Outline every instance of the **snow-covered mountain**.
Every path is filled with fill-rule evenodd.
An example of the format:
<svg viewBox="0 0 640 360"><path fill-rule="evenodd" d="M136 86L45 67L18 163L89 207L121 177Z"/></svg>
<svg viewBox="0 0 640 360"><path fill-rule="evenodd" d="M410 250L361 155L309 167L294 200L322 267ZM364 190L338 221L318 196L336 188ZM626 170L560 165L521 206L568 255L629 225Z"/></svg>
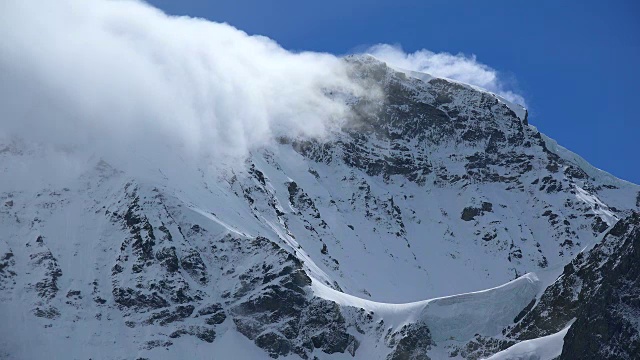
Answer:
<svg viewBox="0 0 640 360"><path fill-rule="evenodd" d="M0 146L0 358L12 359L267 358L367 359L524 358L570 358L580 350L584 359L597 348L603 352L591 358L634 358L640 350L638 343L640 284L633 263L638 259L640 188L593 167L528 124L526 110L488 92L461 83L393 68L370 56L346 57L353 80L373 89L371 95L355 97L328 88L328 95L347 102L355 115L326 140L280 137L278 143L253 152L240 165L216 160L196 164L184 159L145 159L141 166L130 167L127 159L70 148L53 148L16 139L3 139ZM603 335L596 339L584 327L596 327ZM599 325L615 320L615 327Z"/></svg>

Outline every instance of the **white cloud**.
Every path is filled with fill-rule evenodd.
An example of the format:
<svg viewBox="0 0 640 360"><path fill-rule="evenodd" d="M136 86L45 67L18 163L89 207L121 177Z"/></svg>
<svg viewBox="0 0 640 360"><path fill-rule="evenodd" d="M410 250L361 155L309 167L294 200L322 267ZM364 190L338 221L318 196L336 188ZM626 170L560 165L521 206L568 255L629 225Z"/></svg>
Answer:
<svg viewBox="0 0 640 360"><path fill-rule="evenodd" d="M80 148L84 152L107 153L135 164L135 159L172 157L176 153L185 154L198 161L203 157L242 156L252 149L269 144L279 135L318 137L327 136L349 116L349 108L341 101L333 100L325 95L327 89L337 89L359 95L364 91L350 80L345 63L334 55L310 52L292 53L266 37L249 35L231 26L195 18L169 16L145 3L133 0L5 0L0 3L0 137L18 137L48 145ZM425 50L408 55L389 45L379 45L370 50L375 55L397 66L451 78L483 87L512 99L521 99L518 95L506 92L494 70L467 57L432 53Z"/></svg>
<svg viewBox="0 0 640 360"><path fill-rule="evenodd" d="M101 146L112 152L115 148L152 154L161 149L183 149L207 155L245 154L250 149L267 144L276 136L286 133L291 136L324 136L347 115L347 106L324 95L325 88L337 88L356 93L360 90L349 81L343 61L333 55L317 53L291 53L266 37L248 35L232 26L194 18L169 16L140 1L68 0L43 1L27 0L7 0L0 3L0 135L24 137L29 140L67 146Z"/></svg>
<svg viewBox="0 0 640 360"><path fill-rule="evenodd" d="M435 53L425 49L410 53L404 52L401 47L384 44L377 44L366 51L372 55L394 66L408 70L427 73L436 77L444 77L480 87L497 94L510 101L526 106L524 98L520 95L509 89L496 70L477 61L475 55L467 56L460 54L455 55L447 53Z"/></svg>

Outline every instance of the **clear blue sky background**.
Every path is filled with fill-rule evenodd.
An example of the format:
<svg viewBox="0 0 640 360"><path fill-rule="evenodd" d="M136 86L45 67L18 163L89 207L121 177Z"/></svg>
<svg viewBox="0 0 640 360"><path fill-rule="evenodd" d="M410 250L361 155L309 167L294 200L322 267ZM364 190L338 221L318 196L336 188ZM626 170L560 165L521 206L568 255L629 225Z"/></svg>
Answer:
<svg viewBox="0 0 640 360"><path fill-rule="evenodd" d="M640 184L640 119L637 114L640 103L640 1L632 0L485 1L461 0L397 0L393 1L335 0L308 1L300 0L263 1L259 0L210 1L206 0L149 0L151 4L170 14L195 16L228 23L248 33L268 36L289 50L308 50L344 54L379 43L400 44L408 53L424 48L437 52L475 54L480 62L499 70L503 77L517 80L516 88L526 99L530 112L530 122L562 145L579 154L596 166L624 179Z"/></svg>

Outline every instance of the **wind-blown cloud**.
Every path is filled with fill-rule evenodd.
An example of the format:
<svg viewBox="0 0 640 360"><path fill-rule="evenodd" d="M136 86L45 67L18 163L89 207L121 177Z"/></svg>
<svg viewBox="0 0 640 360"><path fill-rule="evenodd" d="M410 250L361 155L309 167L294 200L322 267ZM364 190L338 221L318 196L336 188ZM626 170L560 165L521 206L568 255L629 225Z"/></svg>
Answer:
<svg viewBox="0 0 640 360"><path fill-rule="evenodd" d="M447 53L435 53L425 49L410 53L404 52L401 47L384 44L379 44L367 49L368 53L390 64L402 69L427 73L436 77L444 77L480 87L497 94L510 101L521 105L526 106L524 98L520 95L509 89L496 70L477 61L475 55L467 56L460 54L455 55Z"/></svg>
<svg viewBox="0 0 640 360"><path fill-rule="evenodd" d="M0 136L20 136L29 140L76 146L91 144L112 150L127 145L130 150L152 153L163 147L182 148L207 154L243 154L256 147L267 144L278 135L323 137L345 117L349 109L343 104L324 95L327 88L356 93L360 90L349 79L343 61L333 55L307 52L293 54L266 37L249 35L229 25L188 17L172 17L140 1L68 0L43 1L27 0L7 0L0 3Z"/></svg>
<svg viewBox="0 0 640 360"><path fill-rule="evenodd" d="M310 52L295 53L286 50L266 37L249 35L229 25L194 18L169 16L147 4L137 0L5 0L0 3L0 138L19 138L60 148L80 148L83 152L109 153L114 157L133 162L135 158L168 158L177 153L190 155L196 162L203 157L243 156L253 149L270 144L279 135L323 138L339 127L351 115L345 102L326 95L329 89L355 95L362 95L365 91L350 79L346 63L334 55ZM397 66L451 78L483 87L507 98L523 103L518 95L507 92L493 69L460 55L436 54L424 50L409 55L390 45L379 45L369 50L376 56ZM366 88L367 97L376 92Z"/></svg>

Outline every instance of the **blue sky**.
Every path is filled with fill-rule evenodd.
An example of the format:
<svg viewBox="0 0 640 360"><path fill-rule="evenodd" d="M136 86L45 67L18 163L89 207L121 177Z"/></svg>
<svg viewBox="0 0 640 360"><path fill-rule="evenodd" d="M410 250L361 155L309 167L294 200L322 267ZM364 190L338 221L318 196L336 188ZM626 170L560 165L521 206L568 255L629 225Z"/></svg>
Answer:
<svg viewBox="0 0 640 360"><path fill-rule="evenodd" d="M487 1L435 0L355 1L255 1L151 0L150 3L170 14L201 17L220 22L226 22L248 33L268 36L289 50L307 50L343 54L361 50L378 43L399 44L407 53L425 48L434 52L475 54L478 61L498 70L503 80L525 97L530 111L530 122L564 146L584 157L592 164L626 180L640 184L640 164L638 146L640 139L640 121L636 104L640 91L640 3L636 1Z"/></svg>

